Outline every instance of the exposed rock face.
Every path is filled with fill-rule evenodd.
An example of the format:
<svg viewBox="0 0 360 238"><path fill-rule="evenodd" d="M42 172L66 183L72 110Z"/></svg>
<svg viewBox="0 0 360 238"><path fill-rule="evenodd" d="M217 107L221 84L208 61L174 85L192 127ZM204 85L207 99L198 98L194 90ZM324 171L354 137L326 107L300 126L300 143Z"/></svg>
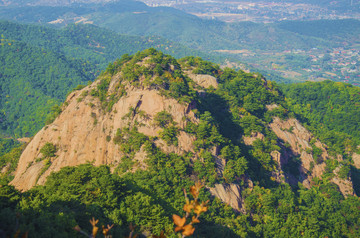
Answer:
<svg viewBox="0 0 360 238"><path fill-rule="evenodd" d="M353 163L354 161L354 166L359 169L360 169L360 154L353 153L355 154L352 155Z"/></svg>
<svg viewBox="0 0 360 238"><path fill-rule="evenodd" d="M252 136L244 136L242 137L245 144L248 145L252 145L254 141L258 139L262 140L264 139L264 135L262 133L256 132L254 132L250 135Z"/></svg>
<svg viewBox="0 0 360 238"><path fill-rule="evenodd" d="M284 156L282 156L280 152L276 151L272 151L270 155L271 155L272 159L276 162L278 169L274 171L273 170L272 176L277 182L281 183L286 181L285 178L284 174L282 170L282 166L288 161L284 161Z"/></svg>
<svg viewBox="0 0 360 238"><path fill-rule="evenodd" d="M266 105L266 109L269 111L273 111L272 110L277 108L280 107L276 104L272 104L270 105Z"/></svg>
<svg viewBox="0 0 360 238"><path fill-rule="evenodd" d="M353 195L355 195L353 187L353 184L351 180L347 179L342 179L338 176L335 176L331 181L337 185L338 185L339 188L342 194L346 196ZM337 167L334 172L337 175L338 172L340 168L338 167Z"/></svg>
<svg viewBox="0 0 360 238"><path fill-rule="evenodd" d="M21 138L18 138L17 140L22 143L29 143L31 140L31 138L25 137Z"/></svg>
<svg viewBox="0 0 360 238"><path fill-rule="evenodd" d="M303 183L306 187L310 186L309 179L311 178L306 178L307 171L312 172L312 176L317 177L321 176L325 168L325 164L316 164L312 155L306 151L312 150L309 141L314 137L295 119L290 119L286 121L280 120L279 118L275 118L273 122L270 124L270 128L274 131L277 136L285 142L289 143L292 151L294 155L299 155L301 160L302 166L301 164L300 172L303 178L304 178ZM320 145L323 152L321 156L325 158L328 157L326 150ZM310 170L312 164L314 166L311 171Z"/></svg>
<svg viewBox="0 0 360 238"><path fill-rule="evenodd" d="M208 88L211 86L215 88L218 88L218 84L216 78L210 75L194 74L187 72L187 75L196 83L202 87L207 88Z"/></svg>
<svg viewBox="0 0 360 238"><path fill-rule="evenodd" d="M114 143L112 139L115 135L118 128L122 128L127 125L127 121L122 118L129 113L129 107L137 108L145 114L145 116L133 115L132 121L136 119L140 124L138 131L148 136L157 136L161 128L154 126L153 119L158 112L165 110L171 114L174 120L180 128L184 128L184 117L196 123L196 119L192 111L187 109L189 105L183 105L179 103L174 99L161 96L156 90L144 89L137 89L130 86L127 90L127 95L120 98L113 106L111 112L104 112L101 108L101 103L98 98L83 93L97 87L97 81L91 85L79 91L72 92L68 97L66 103L68 105L52 124L45 127L39 132L36 135L28 145L21 156L12 185L21 190L27 190L37 184L44 184L47 176L53 171L57 171L66 166L74 166L90 162L95 165L99 165L106 164L111 166L115 166L120 162L122 155L119 150L119 146ZM165 142L161 147L164 151L180 153L184 151L191 151L194 138L183 132L181 132L178 138L179 146L167 146ZM42 156L39 150L47 143L51 143L57 147L56 157L51 159L51 164L47 169L44 161L39 161ZM145 153L141 150L134 158L141 162L144 160ZM109 87L110 92L116 90L115 85L116 77L114 77ZM144 167L144 163L140 163L140 168Z"/></svg>
<svg viewBox="0 0 360 238"><path fill-rule="evenodd" d="M211 188L210 189L210 193L215 196L217 197L222 201L230 205L235 210L243 212L243 207L242 205L243 203L241 195L241 190L239 185L235 184L226 185L222 184L215 184L215 187Z"/></svg>
<svg viewBox="0 0 360 238"><path fill-rule="evenodd" d="M326 145L322 144L318 139L314 143L315 146L321 149L322 152L319 159L320 163L317 164L311 152L312 148L309 142L315 137L295 119L292 118L285 121L275 117L273 121L269 126L274 131L278 138L282 139L284 142L289 144L292 155L289 156L299 156L301 163L299 168L300 176L299 181L302 182L305 187L310 188L311 184L312 178L316 177L321 178L325 170L326 165L324 161L328 159L335 159L339 161L343 161L341 155L336 158L331 158L327 152ZM346 180L336 177L331 180L332 182L339 186L340 191L346 196L354 194L352 182L350 180ZM276 162L280 163L280 167L286 166L287 159L281 159L282 156L273 156ZM288 182L294 181L290 176ZM334 172L336 175L337 168Z"/></svg>
<svg viewBox="0 0 360 238"><path fill-rule="evenodd" d="M134 161L138 162L136 163L137 165L133 168L133 172L134 172L138 169L143 169L144 171L147 167L146 163L145 162L146 157L147 159L147 154L144 149L144 146L142 146L140 150L140 151L137 152L134 157Z"/></svg>
<svg viewBox="0 0 360 238"><path fill-rule="evenodd" d="M11 163L7 163L4 167L3 166L0 172L0 174L6 174L9 170L11 166Z"/></svg>

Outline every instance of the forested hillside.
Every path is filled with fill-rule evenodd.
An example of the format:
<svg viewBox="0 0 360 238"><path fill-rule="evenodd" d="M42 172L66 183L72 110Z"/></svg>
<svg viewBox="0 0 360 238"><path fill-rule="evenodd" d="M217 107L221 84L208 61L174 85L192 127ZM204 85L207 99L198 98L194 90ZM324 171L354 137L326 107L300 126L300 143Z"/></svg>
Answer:
<svg viewBox="0 0 360 238"><path fill-rule="evenodd" d="M2 63L0 67L0 107L1 111L0 120L0 130L2 134L18 137L34 135L44 124L47 116L54 105L58 105L64 100L67 93L80 84L86 84L94 79L101 71L105 69L108 63L126 53L133 53L151 46L161 49L178 57L182 57L189 54L209 57L202 53L158 37L141 37L120 35L108 30L90 25L70 25L64 29L58 30L39 26L19 24L5 21L1 21L0 26L1 41L0 58Z"/></svg>
<svg viewBox="0 0 360 238"><path fill-rule="evenodd" d="M351 85L329 81L317 82L308 82L299 84L285 85L281 85L291 110L303 118L304 123L307 123L316 134L328 144L338 153L346 154L349 151L354 151L360 143L360 88Z"/></svg>
<svg viewBox="0 0 360 238"><path fill-rule="evenodd" d="M89 73L95 69L77 61L70 60L62 55L36 47L32 47L22 42L16 42L6 39L2 39L3 44L0 49L0 60L4 63L0 65L1 78L0 76L1 94L1 131L5 134L13 135L16 137L33 135L42 127L47 115L52 107L58 104L63 100L69 89L76 87L76 85L85 83L89 80L92 80L94 76Z"/></svg>
<svg viewBox="0 0 360 238"><path fill-rule="evenodd" d="M352 19L346 19L341 21L337 20L329 20L307 21L284 21L277 24L277 26L285 30L307 36L311 36L336 43L344 44L355 45L359 43L360 25L360 21Z"/></svg>
<svg viewBox="0 0 360 238"><path fill-rule="evenodd" d="M171 54L178 58L190 55L200 56L206 58L210 57L204 53L190 49L178 43L172 42L166 39L159 37L143 37L127 35L120 35L110 30L87 24L71 24L62 29L55 29L51 28L25 24L20 24L1 20L0 25L1 34L8 39L19 41L24 41L30 45L39 47L63 54L69 57L78 59L87 60L96 65L102 70L106 68L107 64L126 53L131 54L150 47L154 47Z"/></svg>
<svg viewBox="0 0 360 238"><path fill-rule="evenodd" d="M122 34L143 35L141 36L157 35L173 41L182 43L194 49L217 50L238 50L242 49L273 50L308 49L315 47L327 47L339 42L339 37L344 41L350 36L356 36L358 33L355 26L359 22L355 20L351 21L344 20L332 21L315 21L311 23L302 23L258 24L249 22L229 23L213 20L205 20L172 8L162 7L148 7L143 3L132 1L116 1L104 4L75 5L66 7L34 6L18 7L0 7L1 18L23 22L47 24L51 22L53 26L62 26L79 21L79 23L90 23L110 29ZM320 32L331 27L337 36L335 40L320 34L315 35L308 32ZM301 31L291 24L299 24L305 30ZM333 27L341 24L342 28ZM338 34L345 31L346 35Z"/></svg>
<svg viewBox="0 0 360 238"><path fill-rule="evenodd" d="M323 141L329 146L329 152L335 154L341 154L345 157L351 158L354 152L360 153L360 136L359 132L360 128L360 88L347 84L328 81L322 82L309 82L298 84L286 85L282 85L283 91L290 109L294 112L301 121ZM360 170L356 165L358 161L354 159L349 161L348 165L351 170L352 178L355 183L355 191L360 194Z"/></svg>
<svg viewBox="0 0 360 238"><path fill-rule="evenodd" d="M132 55L125 55L108 66L94 83L71 93L56 120L40 131L29 144L20 159L19 166L12 184L29 191L22 193L7 184L9 177L3 179L3 184L0 188L0 218L6 234L14 234L17 228L22 235L26 232L37 237L82 237L72 228L78 225L84 230L91 231L89 220L93 217L100 220L99 226L109 224L115 225L111 232L114 237L128 236L131 231L147 236L164 234L168 237L175 237L174 224L171 218L174 213L184 217L189 208L184 195L183 188L190 194L196 194L191 186L200 180L204 185L199 196L202 206L203 211L194 214L202 213L198 224L193 223L195 230L194 237L356 237L360 235L359 210L360 201L355 193L359 192L359 182L350 169L356 169L348 153L336 153L337 143L325 145L319 134L314 135L301 126L297 119L295 103L302 97L285 98L276 83L264 79L261 74L225 69L196 57L186 57L178 60L153 49L149 49ZM337 108L341 111L342 106L349 109L353 107L345 95L354 95L357 91L352 87L338 83L334 85L325 82L316 88L321 100L327 100L325 91L333 90L336 98L344 98ZM86 161L86 164L59 169L67 164ZM29 189L32 185L30 180L43 184ZM76 131L79 126L88 131ZM98 146L82 149L94 143ZM103 165L95 168L92 164ZM107 155L103 161L101 155Z"/></svg>

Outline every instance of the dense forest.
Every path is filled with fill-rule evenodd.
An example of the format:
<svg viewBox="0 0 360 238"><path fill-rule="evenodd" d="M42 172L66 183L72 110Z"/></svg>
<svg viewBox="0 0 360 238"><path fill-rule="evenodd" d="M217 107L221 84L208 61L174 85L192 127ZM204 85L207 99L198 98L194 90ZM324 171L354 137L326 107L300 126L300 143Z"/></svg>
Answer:
<svg viewBox="0 0 360 238"><path fill-rule="evenodd" d="M280 28L303 35L311 36L319 38L326 40L330 40L336 42L351 44L358 43L359 39L355 36L359 33L360 22L356 20L352 19L341 20L343 21L333 20L320 20L312 22L302 21L284 21L277 24Z"/></svg>
<svg viewBox="0 0 360 238"><path fill-rule="evenodd" d="M360 127L360 109L360 88L347 84L329 81L317 82L308 82L299 84L285 85L282 86L288 104L291 110L303 118L303 122L307 124L322 140L331 146L331 149L338 153L345 154L349 151L355 150L360 143L360 137L359 133Z"/></svg>
<svg viewBox="0 0 360 238"><path fill-rule="evenodd" d="M177 57L182 57L189 54L202 56L208 58L206 54L182 46L159 37L141 37L120 35L111 31L90 25L70 25L62 30L58 30L39 26L19 24L5 21L1 21L0 26L1 39L0 48L0 59L3 63L0 67L0 133L17 137L32 136L45 124L47 116L54 106L65 100L67 93L80 84L86 85L89 81L93 81L108 64L125 53L133 53L152 46L173 54Z"/></svg>
<svg viewBox="0 0 360 238"><path fill-rule="evenodd" d="M330 82L301 84L284 87L284 95L276 83L264 79L261 74L221 68L217 65L197 57L186 57L179 60L152 49L131 55L125 55L108 66L99 79L99 84L90 94L101 101L101 106L108 111L112 110L111 106L117 98L107 94L110 77L122 71L124 83L136 88L149 87L167 97L173 98L182 104L196 101L197 108L193 110L199 120L197 124L188 121L184 130L195 137L194 151L182 155L163 152L156 144L157 137L148 137L136 129L140 124L135 122L119 130L115 137L108 140L119 144L120 151L125 154L120 164L110 173L111 168L105 166L95 167L90 164L64 168L60 171L50 175L44 186L37 186L23 193L8 185L9 177L3 178L0 190L0 218L5 234L28 233L37 237L82 237L73 228L77 225L87 232L91 230L90 218L94 217L100 221L99 225L115 224L111 232L114 237L128 236L132 231L146 236L155 235L160 236L162 231L168 237L175 237L172 214L184 216L187 209L183 189L187 190L200 179L205 185L199 196L200 201L208 201L206 211L202 214L193 237L356 237L360 235L359 211L360 201L357 196L345 197L331 180L334 175L334 159L327 164L326 171L321 178L314 178L310 189L305 188L301 183L288 184L274 180L273 173L280 169L270 155L272 151L285 152L287 147L267 125L276 117L284 119L300 116L308 122L309 129L321 139L323 133L314 129L320 128L319 123L330 121L328 128L330 132L343 133L356 139L358 135L350 128L357 128L356 120L347 128L342 127L342 115L357 118L358 88L343 84ZM233 183L240 185L244 211L238 212L210 194L208 188L218 184L229 185ZM176 135L180 130L167 112L159 112L155 119L155 124L163 129L158 136L169 144L176 146ZM351 159L346 157L347 153L356 151L358 143L339 152L336 148L341 148L343 141L334 140L328 146L345 157L341 176L353 178L354 186L358 186L357 174L349 171ZM200 88L204 93L196 92L200 89L184 74L185 69L197 74L210 74L218 80L219 87ZM142 147L145 151L147 168L133 171L133 156ZM212 153L214 146L219 148L219 157L227 162L223 172L220 176L216 171L216 160ZM265 138L255 140L252 145L245 145L238 135L250 136L254 133L261 133ZM297 175L299 162L294 156L285 173ZM56 151L49 146L43 146L43 155L52 157ZM312 89L319 101L315 106L315 97L305 93ZM146 58L151 66L145 67L138 64ZM268 110L266 105L275 105L276 109ZM134 108L129 115L139 114ZM315 110L302 111L305 102L305 107ZM193 161L194 153L200 157ZM11 141L2 142L14 146ZM254 185L248 185L249 177ZM317 154L315 145L312 153ZM3 150L4 156L10 150ZM328 91L334 92L329 98ZM119 87L120 94L124 88Z"/></svg>
<svg viewBox="0 0 360 238"><path fill-rule="evenodd" d="M5 63L0 65L0 69L1 75L0 79L1 91L1 131L6 134L10 134L16 137L33 135L42 127L48 113L52 107L64 100L65 96L70 88L74 88L78 84L84 83L94 78L89 74L91 67L86 71L86 65L67 59L61 55L34 47L29 46L23 43L5 40L0 50L0 60Z"/></svg>
<svg viewBox="0 0 360 238"><path fill-rule="evenodd" d="M47 27L27 24L22 24L6 21L1 21L0 27L1 33L5 38L18 41L24 41L31 45L63 54L71 58L87 60L93 64L98 65L101 70L105 69L108 63L126 53L131 54L136 53L137 51L152 47L156 48L164 52L169 53L178 58L188 55L194 55L209 58L209 55L186 47L180 44L157 36L149 37L143 37L119 34L113 31L102 28L89 24L70 24L63 28L59 29L50 28L48 24Z"/></svg>
<svg viewBox="0 0 360 238"><path fill-rule="evenodd" d="M115 224L112 231L113 237L122 237L130 234L129 223L137 224L137 232L149 232L159 235L164 230L169 237L173 237L173 225L171 219L171 214L178 214L183 215L182 205L186 203L181 187L188 187L193 184L186 173L188 165L183 159L175 156L155 157L151 160L157 159L158 166L121 177L110 173L107 167L95 167L88 165L70 168L65 168L49 177L45 186L39 186L25 193L20 193L10 186L2 185L0 189L1 203L0 219L6 234L15 234L17 228L22 234L26 232L37 237L84 237L72 229L78 224L82 229L90 231L91 227L89 220L93 217L100 220L100 225ZM202 201L210 200L208 211L202 216L200 224L196 225L194 237L299 237L359 237L359 210L360 200L356 197L350 197L346 199L331 185L324 185L320 183L311 189L300 188L294 191L288 186L284 185L271 189L258 186L245 190L243 194L247 210L246 214L237 213L217 199L210 196L208 192L202 191L200 197ZM173 167L161 166L169 163L173 164Z"/></svg>

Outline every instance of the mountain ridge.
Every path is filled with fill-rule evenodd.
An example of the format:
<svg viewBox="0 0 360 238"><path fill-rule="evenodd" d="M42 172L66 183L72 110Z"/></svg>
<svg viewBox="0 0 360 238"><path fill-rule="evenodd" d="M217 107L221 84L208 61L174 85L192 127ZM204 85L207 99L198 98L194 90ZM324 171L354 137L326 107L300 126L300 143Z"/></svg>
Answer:
<svg viewBox="0 0 360 238"><path fill-rule="evenodd" d="M65 102L59 117L52 123L42 129L29 144L21 157L14 179L11 183L21 190L27 190L36 184L44 184L47 176L65 166L73 166L89 162L98 165L106 164L112 167L114 172L127 159L140 168L146 168L146 150L143 146L146 141L152 141L153 145L166 153L193 154L194 167L207 149L216 162L217 172L207 176L211 185L229 172L226 166L230 160L224 154L223 149L234 145L220 134L213 125L211 133L215 140L213 145L199 139L199 133L195 136L188 129L191 125L196 128L201 125L199 118L193 111L202 110L196 106L206 95L207 90L213 90L218 87L214 76L204 74L193 66L191 57L180 60L182 67L174 58L150 48L133 56L124 56L108 67L105 73L91 85L71 93ZM294 119L281 119L275 114L268 125L263 122L257 121L264 129L252 129L243 135L253 137L255 131L259 131L254 140L248 140L247 146L255 147L267 141L262 133L273 135L277 138L267 150L251 151L255 154L266 152L270 154L263 163L271 178L280 183L287 182L295 186L301 181L305 187L310 188L313 178L321 178L326 172L326 161L332 161L342 165L343 157L330 157L325 146ZM347 174L338 177L335 172L329 171L335 176L332 182L338 185L344 196L354 195L353 185ZM252 120L260 120L250 113L259 114L253 101L249 106L244 105L246 114L240 116L240 120L252 127ZM283 170L294 156L298 156L300 162L296 176ZM260 80L269 97L274 93L270 81ZM264 109L268 114L282 108L277 103ZM49 147L54 149L52 156L45 155L44 149ZM126 143L127 139L137 144L136 150ZM216 75L221 70L209 65L212 72ZM209 82L198 80L197 71L203 80L206 76ZM182 72L192 72L191 77ZM182 71L185 66L191 71ZM133 135L138 139L131 139ZM126 144L126 150L122 144ZM283 145L288 144L287 148Z"/></svg>
<svg viewBox="0 0 360 238"><path fill-rule="evenodd" d="M149 49L132 55L125 55L108 66L95 82L85 87L79 87L69 95L62 108L53 115L54 121L40 131L27 146L21 157L14 179L9 185L3 181L0 187L0 220L5 226L5 234L12 234L19 229L15 226L17 220L21 225L20 232L27 232L37 237L81 237L71 227L80 226L83 231L89 226L89 217L95 217L105 224L115 224L112 234L117 237L127 236L131 231L127 228L131 223L138 225L137 233L147 236L164 234L169 237L175 235L171 217L173 213L184 217L185 189L200 181L205 185L199 194L201 201L207 201L208 210L197 224L194 235L198 237L259 237L270 236L299 237L306 236L351 237L358 234L359 199L357 195L359 183L358 172L353 166L359 166L359 156L354 149L337 154L330 146L323 143L300 123L276 84L259 74L226 69L197 57L187 57L177 60L154 49ZM11 184L17 187L27 191L19 192ZM37 229L39 223L45 229Z"/></svg>

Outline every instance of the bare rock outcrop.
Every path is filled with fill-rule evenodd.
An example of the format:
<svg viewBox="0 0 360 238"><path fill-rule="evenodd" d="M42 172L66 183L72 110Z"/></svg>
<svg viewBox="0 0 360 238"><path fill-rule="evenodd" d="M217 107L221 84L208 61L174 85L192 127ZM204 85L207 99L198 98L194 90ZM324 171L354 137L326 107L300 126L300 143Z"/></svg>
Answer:
<svg viewBox="0 0 360 238"><path fill-rule="evenodd" d="M6 165L2 167L0 171L0 176L1 174L5 174L10 170L11 164L12 163L7 163Z"/></svg>
<svg viewBox="0 0 360 238"><path fill-rule="evenodd" d="M29 143L31 140L31 138L27 137L22 137L24 138L19 138L16 140L22 143Z"/></svg>
<svg viewBox="0 0 360 238"><path fill-rule="evenodd" d="M252 145L254 141L258 139L263 140L265 138L263 134L258 132L254 132L249 136L244 136L242 137L245 144L248 145Z"/></svg>
<svg viewBox="0 0 360 238"><path fill-rule="evenodd" d="M297 120L292 118L284 121L276 117L270 125L270 127L280 139L289 144L292 151L294 155L299 155L302 163L301 173L305 173L311 170L312 176L317 177L321 176L325 170L325 163L316 164L314 159L311 153L309 153L312 149L310 142L314 137L309 131L300 124ZM321 158L324 160L329 157L326 150L319 140L314 143L322 150ZM304 184L307 185L307 183Z"/></svg>
<svg viewBox="0 0 360 238"><path fill-rule="evenodd" d="M353 184L351 180L349 179L343 179L338 176L334 176L331 180L331 182L335 183L339 188L341 193L346 197L348 196L355 195L354 189L353 188ZM334 171L335 174L337 175L340 169L340 167L337 167Z"/></svg>
<svg viewBox="0 0 360 238"><path fill-rule="evenodd" d="M132 107L142 112L142 116L135 114L130 116L129 120L137 120L140 124L138 130L148 136L158 136L161 128L154 126L153 119L158 112L165 110L171 114L173 119L181 129L185 126L184 117L196 123L196 119L192 111L188 109L189 105L181 104L174 99L165 97L161 95L155 90L136 88L129 86L126 90L127 94L119 99L113 106L111 112L105 112L101 105L99 98L88 95L88 92L97 87L98 81L81 90L73 92L69 95L65 103L67 105L53 123L43 128L37 133L21 155L12 185L21 190L27 190L37 184L44 184L48 175L53 171L57 171L66 166L74 166L86 163L91 163L96 166L105 164L114 167L121 161L122 154L120 153L119 146L114 143L112 139L116 135L117 129L127 126L128 121L123 118L129 114L129 108ZM178 140L179 146L175 147L167 146L165 142L161 149L168 152L172 152L181 153L186 150L191 152L194 138L181 131ZM51 143L57 147L56 157L48 161L41 160L42 155L39 150L47 143ZM116 84L118 75L112 78L109 88L109 92L116 92ZM142 151L137 154L135 159L139 161L139 168L143 168L144 152Z"/></svg>
<svg viewBox="0 0 360 238"><path fill-rule="evenodd" d="M190 79L191 79L200 86L204 88L208 88L211 86L215 88L218 88L218 84L216 78L210 75L197 74L189 73L191 72L186 72Z"/></svg>
<svg viewBox="0 0 360 238"><path fill-rule="evenodd" d="M360 154L355 153L352 155L352 159L354 163L354 166L359 169L360 169Z"/></svg>
<svg viewBox="0 0 360 238"><path fill-rule="evenodd" d="M272 172L272 176L277 182L282 183L286 181L285 178L284 174L282 170L282 166L287 163L284 160L284 156L278 151L272 151L270 154L273 160L274 162L275 160L278 169Z"/></svg>
<svg viewBox="0 0 360 238"><path fill-rule="evenodd" d="M269 111L271 111L279 107L277 104L272 104L270 105L266 105L266 109Z"/></svg>
<svg viewBox="0 0 360 238"><path fill-rule="evenodd" d="M241 195L241 190L239 185L235 184L225 185L227 184L215 184L215 186L211 188L209 188L211 194L219 198L220 200L229 205L235 210L243 212L243 201Z"/></svg>
<svg viewBox="0 0 360 238"><path fill-rule="evenodd" d="M300 176L300 182L302 182L305 187L310 188L312 179L316 177L319 178L324 174L326 165L325 161L329 159L335 159L341 162L343 157L332 158L327 152L326 146L318 140L304 127L295 119L291 118L287 120L282 120L276 117L269 126L281 140L288 144L291 151L292 156L299 156L301 164L299 168ZM352 182L348 179L341 179L337 176L332 179L332 182L338 185L342 193L346 196L354 194ZM314 145L322 151L317 161L316 162L312 154L312 147L309 142L313 140ZM273 156L276 162L281 163L281 166L284 166L284 162L281 162L280 156ZM334 172L336 175L336 168ZM291 177L289 177L292 181Z"/></svg>

